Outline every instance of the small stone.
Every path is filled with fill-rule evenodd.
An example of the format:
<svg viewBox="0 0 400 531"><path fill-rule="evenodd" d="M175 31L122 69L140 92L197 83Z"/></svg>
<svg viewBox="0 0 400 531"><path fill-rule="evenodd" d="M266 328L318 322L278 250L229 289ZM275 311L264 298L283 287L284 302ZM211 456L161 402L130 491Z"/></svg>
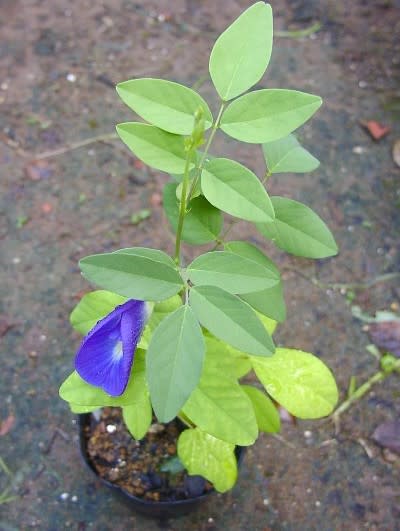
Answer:
<svg viewBox="0 0 400 531"><path fill-rule="evenodd" d="M205 480L203 477L195 475L191 476L190 475L185 477L184 483L184 487L188 497L192 497L194 498L202 495L204 491L205 485Z"/></svg>
<svg viewBox="0 0 400 531"><path fill-rule="evenodd" d="M75 503L78 501L78 497L75 495L74 494L71 498L71 500L74 504Z"/></svg>
<svg viewBox="0 0 400 531"><path fill-rule="evenodd" d="M171 455L171 456L176 454L176 445L174 444L170 444L167 449L168 454Z"/></svg>
<svg viewBox="0 0 400 531"><path fill-rule="evenodd" d="M65 492L60 495L60 499L63 501L66 501L69 497L69 493L67 492Z"/></svg>
<svg viewBox="0 0 400 531"><path fill-rule="evenodd" d="M71 73L69 73L66 77L66 78L69 82L74 83L76 81L76 77L75 74Z"/></svg>
<svg viewBox="0 0 400 531"><path fill-rule="evenodd" d="M112 434L113 432L114 434L117 429L118 428L114 425L110 425L112 424L106 426L106 428L107 432L111 434Z"/></svg>
<svg viewBox="0 0 400 531"><path fill-rule="evenodd" d="M19 257L14 257L12 260L12 263L14 264L18 264L22 261L21 260Z"/></svg>
<svg viewBox="0 0 400 531"><path fill-rule="evenodd" d="M304 437L308 439L312 437L312 432L308 430L307 430L305 431L304 432Z"/></svg>
<svg viewBox="0 0 400 531"><path fill-rule="evenodd" d="M266 506L268 506L270 502L268 498L265 498L263 501L263 505Z"/></svg>
<svg viewBox="0 0 400 531"><path fill-rule="evenodd" d="M365 147L361 146L355 146L352 150L353 153L361 155L362 154L366 152L368 150Z"/></svg>
<svg viewBox="0 0 400 531"><path fill-rule="evenodd" d="M318 499L315 503L316 508L317 507L320 507L321 505L321 503Z"/></svg>
<svg viewBox="0 0 400 531"><path fill-rule="evenodd" d="M165 430L165 426L161 424L155 423L149 427L148 433L153 434L157 434L161 433Z"/></svg>

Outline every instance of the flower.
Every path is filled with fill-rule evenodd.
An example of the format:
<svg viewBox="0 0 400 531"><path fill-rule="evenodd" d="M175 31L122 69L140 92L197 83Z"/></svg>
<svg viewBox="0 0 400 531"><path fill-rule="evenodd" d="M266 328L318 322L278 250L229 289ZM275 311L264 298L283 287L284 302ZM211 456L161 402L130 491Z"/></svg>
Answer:
<svg viewBox="0 0 400 531"><path fill-rule="evenodd" d="M101 388L111 396L120 396L124 391L128 382L136 348L148 317L147 302L132 299L117 307L105 317L98 322L85 337L76 355L75 362L76 370L83 380L90 384Z"/></svg>

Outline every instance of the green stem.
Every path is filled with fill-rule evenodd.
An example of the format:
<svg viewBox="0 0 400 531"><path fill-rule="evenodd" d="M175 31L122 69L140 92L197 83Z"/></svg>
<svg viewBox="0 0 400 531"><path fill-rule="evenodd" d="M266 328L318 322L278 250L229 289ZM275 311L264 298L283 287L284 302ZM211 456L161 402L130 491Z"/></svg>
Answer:
<svg viewBox="0 0 400 531"><path fill-rule="evenodd" d="M377 383L381 382L388 376L395 371L400 369L400 360L397 360L390 368L385 371L381 370L376 373L354 391L354 393L337 408L332 415L333 420L337 420L339 416L352 406L356 401L360 399Z"/></svg>
<svg viewBox="0 0 400 531"><path fill-rule="evenodd" d="M187 199L187 205L191 199L201 174L207 154L219 126L222 115L225 108L227 104L226 102L222 102L215 122L212 127L210 135L208 138L205 148L198 166L196 175L192 183Z"/></svg>
<svg viewBox="0 0 400 531"><path fill-rule="evenodd" d="M182 188L181 195L179 216L178 225L176 234L175 251L175 261L179 266L180 262L180 250L182 234L184 219L186 212L186 202L187 190L189 182L189 174L190 162L192 154L192 150L190 148L187 153L183 178Z"/></svg>

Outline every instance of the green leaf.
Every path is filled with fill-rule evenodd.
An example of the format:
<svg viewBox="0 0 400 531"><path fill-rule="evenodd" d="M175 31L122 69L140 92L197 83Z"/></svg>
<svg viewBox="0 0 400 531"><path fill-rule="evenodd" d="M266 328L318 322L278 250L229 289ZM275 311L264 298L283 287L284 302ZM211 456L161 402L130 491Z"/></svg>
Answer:
<svg viewBox="0 0 400 531"><path fill-rule="evenodd" d="M313 171L320 165L319 161L304 148L300 144L294 135L290 134L289 136L267 143L263 144L262 148L268 169L271 174L288 172L295 173L304 173Z"/></svg>
<svg viewBox="0 0 400 531"><path fill-rule="evenodd" d="M302 203L289 199L281 197L272 197L271 199L274 206L276 217L273 222L266 224L257 224L257 227L263 236L273 241L279 248L297 256L312 258L324 258L336 255L338 251L336 243L329 229L319 216L308 207Z"/></svg>
<svg viewBox="0 0 400 531"><path fill-rule="evenodd" d="M107 406L119 406L139 404L143 402L148 393L145 378L145 373L144 350L136 349L133 366L130 378L126 389L121 396L115 397L107 394L100 388L89 384L82 379L75 370L63 383L60 388L59 393L61 398L66 401L77 406L92 407L97 408Z"/></svg>
<svg viewBox="0 0 400 531"><path fill-rule="evenodd" d="M155 330L150 342L146 357L146 364L147 378L152 402L155 413L160 422L167 422L176 416L198 383L201 375L205 350L204 340L200 326L191 308L187 305L179 308L165 318Z"/></svg>
<svg viewBox="0 0 400 531"><path fill-rule="evenodd" d="M249 385L242 385L242 389L246 392L252 403L254 410L259 430L266 433L278 433L280 430L280 417L277 409L268 396L258 389Z"/></svg>
<svg viewBox="0 0 400 531"><path fill-rule="evenodd" d="M175 455L175 456L164 459L160 467L160 471L163 472L167 472L170 474L175 475L185 470L183 463L182 463L177 455Z"/></svg>
<svg viewBox="0 0 400 531"><path fill-rule="evenodd" d="M283 287L281 281L278 284L266 290L263 290L259 292L243 294L240 297L255 310L260 313L269 318L279 322L284 322L286 318L286 307L283 294Z"/></svg>
<svg viewBox="0 0 400 531"><path fill-rule="evenodd" d="M278 89L263 89L246 94L229 105L222 117L220 127L225 133L234 138L249 143L259 143L272 142L288 135L309 119L322 104L321 98L314 95L292 90Z"/></svg>
<svg viewBox="0 0 400 531"><path fill-rule="evenodd" d="M271 356L274 351L274 346L272 340L254 311L244 302L237 297L215 286L199 286L190 289L189 300L195 313L201 324L217 337L238 349L259 356Z"/></svg>
<svg viewBox="0 0 400 531"><path fill-rule="evenodd" d="M207 200L216 207L233 216L250 221L257 222L266 222L271 221L274 217L274 211L269 197L265 189L254 173L244 166L234 161L223 158L218 158L206 163L202 172L201 181L201 185L202 191Z"/></svg>
<svg viewBox="0 0 400 531"><path fill-rule="evenodd" d="M204 432L197 428L184 430L180 435L178 442L178 455L185 467L191 475L201 475L214 484L215 489L220 492L226 492L234 486L237 478L237 463L234 451L235 445L220 440Z"/></svg>
<svg viewBox="0 0 400 531"><path fill-rule="evenodd" d="M124 254L135 255L150 259L150 260L164 264L175 269L176 265L173 259L163 251L157 249L140 247L133 247L131 248L124 248L113 252L113 254Z"/></svg>
<svg viewBox="0 0 400 531"><path fill-rule="evenodd" d="M242 241L231 241L224 243L224 249L230 252L246 258L253 261L265 266L272 271L273 270L277 276L281 275L278 268L271 259L266 256L258 247L248 242Z"/></svg>
<svg viewBox="0 0 400 531"><path fill-rule="evenodd" d="M205 130L211 127L213 119L208 106L202 97L193 90L180 84L166 80L149 78L143 78L126 81L118 84L116 89L123 102L145 120L158 127L168 132L180 135L191 135L194 125L194 115L198 109L202 108L204 112Z"/></svg>
<svg viewBox="0 0 400 531"><path fill-rule="evenodd" d="M116 128L118 134L122 140L137 157L150 166L159 170L169 173L183 174L187 155L184 148L184 137L170 133L151 125L135 122L119 123Z"/></svg>
<svg viewBox="0 0 400 531"><path fill-rule="evenodd" d="M323 362L311 354L298 350L283 348L277 348L274 355L269 358L253 358L253 367L257 376L270 396L293 415L302 419L313 419L327 416L333 411L338 399L337 387L332 373Z"/></svg>
<svg viewBox="0 0 400 531"><path fill-rule="evenodd" d="M167 299L182 289L183 282L177 270L160 259L161 254L155 259L145 255L139 251L135 254L131 250L127 253L121 252L94 255L83 258L80 262L80 267L84 276L93 283L129 298L154 301ZM171 259L166 255L165 261Z"/></svg>
<svg viewBox="0 0 400 531"><path fill-rule="evenodd" d="M275 331L277 325L276 321L258 312L256 312L256 313L260 320L263 324L268 333L272 336L272 335Z"/></svg>
<svg viewBox="0 0 400 531"><path fill-rule="evenodd" d="M122 304L127 301L127 298L111 292L103 290L98 290L84 295L72 312L70 316L70 321L73 328L82 334L85 335L95 326L97 322L106 316L115 309L115 307Z"/></svg>
<svg viewBox="0 0 400 531"><path fill-rule="evenodd" d="M246 294L242 294L241 298L256 310L261 313L276 321L281 322L285 321L286 317L286 307L283 292L283 288L281 279L276 285L262 291ZM279 276L279 270L273 262L259 249L255 246L247 242L237 241L224 243L224 249L244 257L250 259L275 271Z"/></svg>
<svg viewBox="0 0 400 531"><path fill-rule="evenodd" d="M136 404L122 407L123 419L131 435L137 440L142 439L146 434L151 424L152 418L152 410L150 401L147 395L143 401L143 402Z"/></svg>
<svg viewBox="0 0 400 531"><path fill-rule="evenodd" d="M164 301L155 304L151 315L143 331L142 335L138 344L138 348L147 349L152 335L154 331L163 319L168 315L177 309L182 305L182 301L180 295L176 295Z"/></svg>
<svg viewBox="0 0 400 531"><path fill-rule="evenodd" d="M257 2L241 14L219 37L214 45L210 56L209 69L212 80L218 93L223 100L227 101L245 92L260 80L268 65L272 50L273 28L272 10L270 5L263 2Z"/></svg>
<svg viewBox="0 0 400 531"><path fill-rule="evenodd" d="M236 380L229 375L227 376L216 370L210 369L203 372L199 385L193 392L183 408L183 413L188 416L193 423L204 431L224 441L245 446L253 444L258 436L257 423L251 402Z"/></svg>
<svg viewBox="0 0 400 531"><path fill-rule="evenodd" d="M205 337L206 347L206 355L204 365L204 370L214 369L221 372L224 375L231 375L233 378L238 379L244 376L253 368L248 354L245 353L238 350L224 342L206 333Z"/></svg>
<svg viewBox="0 0 400 531"><path fill-rule="evenodd" d="M213 206L203 197L199 197L194 199L190 202L189 209L185 217L182 236L183 241L193 245L199 245L215 241L218 237L221 231L223 222L221 212ZM176 184L172 183L168 183L164 188L163 195L163 204L166 215L175 233L177 228L179 215L179 203L176 197Z"/></svg>
<svg viewBox="0 0 400 531"><path fill-rule="evenodd" d="M252 292L265 289L278 283L280 279L279 275L275 270L233 253L222 251L212 251L199 256L189 265L186 271L189 280L195 285L201 285L216 286L235 294Z"/></svg>
<svg viewBox="0 0 400 531"><path fill-rule="evenodd" d="M201 185L200 180L198 180L192 193L191 198L195 198L201 195ZM175 194L178 201L180 203L181 198L182 194L183 182L180 182L176 188ZM187 201L191 188L192 183L193 185L193 179L190 179L186 194L186 199Z"/></svg>

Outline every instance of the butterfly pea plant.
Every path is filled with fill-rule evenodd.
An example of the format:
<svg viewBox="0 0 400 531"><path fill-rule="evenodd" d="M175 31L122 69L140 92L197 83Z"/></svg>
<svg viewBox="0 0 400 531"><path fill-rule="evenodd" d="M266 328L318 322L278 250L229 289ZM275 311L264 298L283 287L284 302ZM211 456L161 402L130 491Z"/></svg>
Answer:
<svg viewBox="0 0 400 531"><path fill-rule="evenodd" d="M212 48L209 64L210 76L219 98L219 109L215 118L203 98L192 89L168 80L146 78L129 80L116 86L120 98L146 122L128 122L117 125L118 136L141 161L171 176L163 191L163 207L176 239L173 257L158 249L135 247L84 257L79 264L84 277L102 289L85 295L71 314L72 327L85 335L75 359L75 371L61 384L60 395L77 414L108 406L121 406L125 424L134 438L143 439L155 417L164 424L179 416L185 427L178 438L178 457L190 474L199 474L211 481L220 493L232 488L238 475L234 447L253 445L260 432L275 433L281 428L276 402L300 419L313 419L329 415L337 401L337 388L330 370L314 355L297 349L276 347L271 337L278 322L285 321L286 311L279 268L256 246L245 241L226 241L222 235L223 213L253 224L264 237L284 251L301 257L324 258L337 254L336 242L323 220L306 205L285 197L270 197L266 189L272 175L287 172L307 172L316 169L320 162L302 147L292 133L315 113L322 103L318 96L288 89L260 89L246 92L260 80L268 65L272 51L273 25L271 5L259 1L242 13L219 37ZM211 155L212 142L219 131L238 141L261 145L268 166L261 179L237 161ZM197 245L211 244L211 249L186 264L182 257L182 244ZM243 385L242 378L253 370L259 383Z"/></svg>

